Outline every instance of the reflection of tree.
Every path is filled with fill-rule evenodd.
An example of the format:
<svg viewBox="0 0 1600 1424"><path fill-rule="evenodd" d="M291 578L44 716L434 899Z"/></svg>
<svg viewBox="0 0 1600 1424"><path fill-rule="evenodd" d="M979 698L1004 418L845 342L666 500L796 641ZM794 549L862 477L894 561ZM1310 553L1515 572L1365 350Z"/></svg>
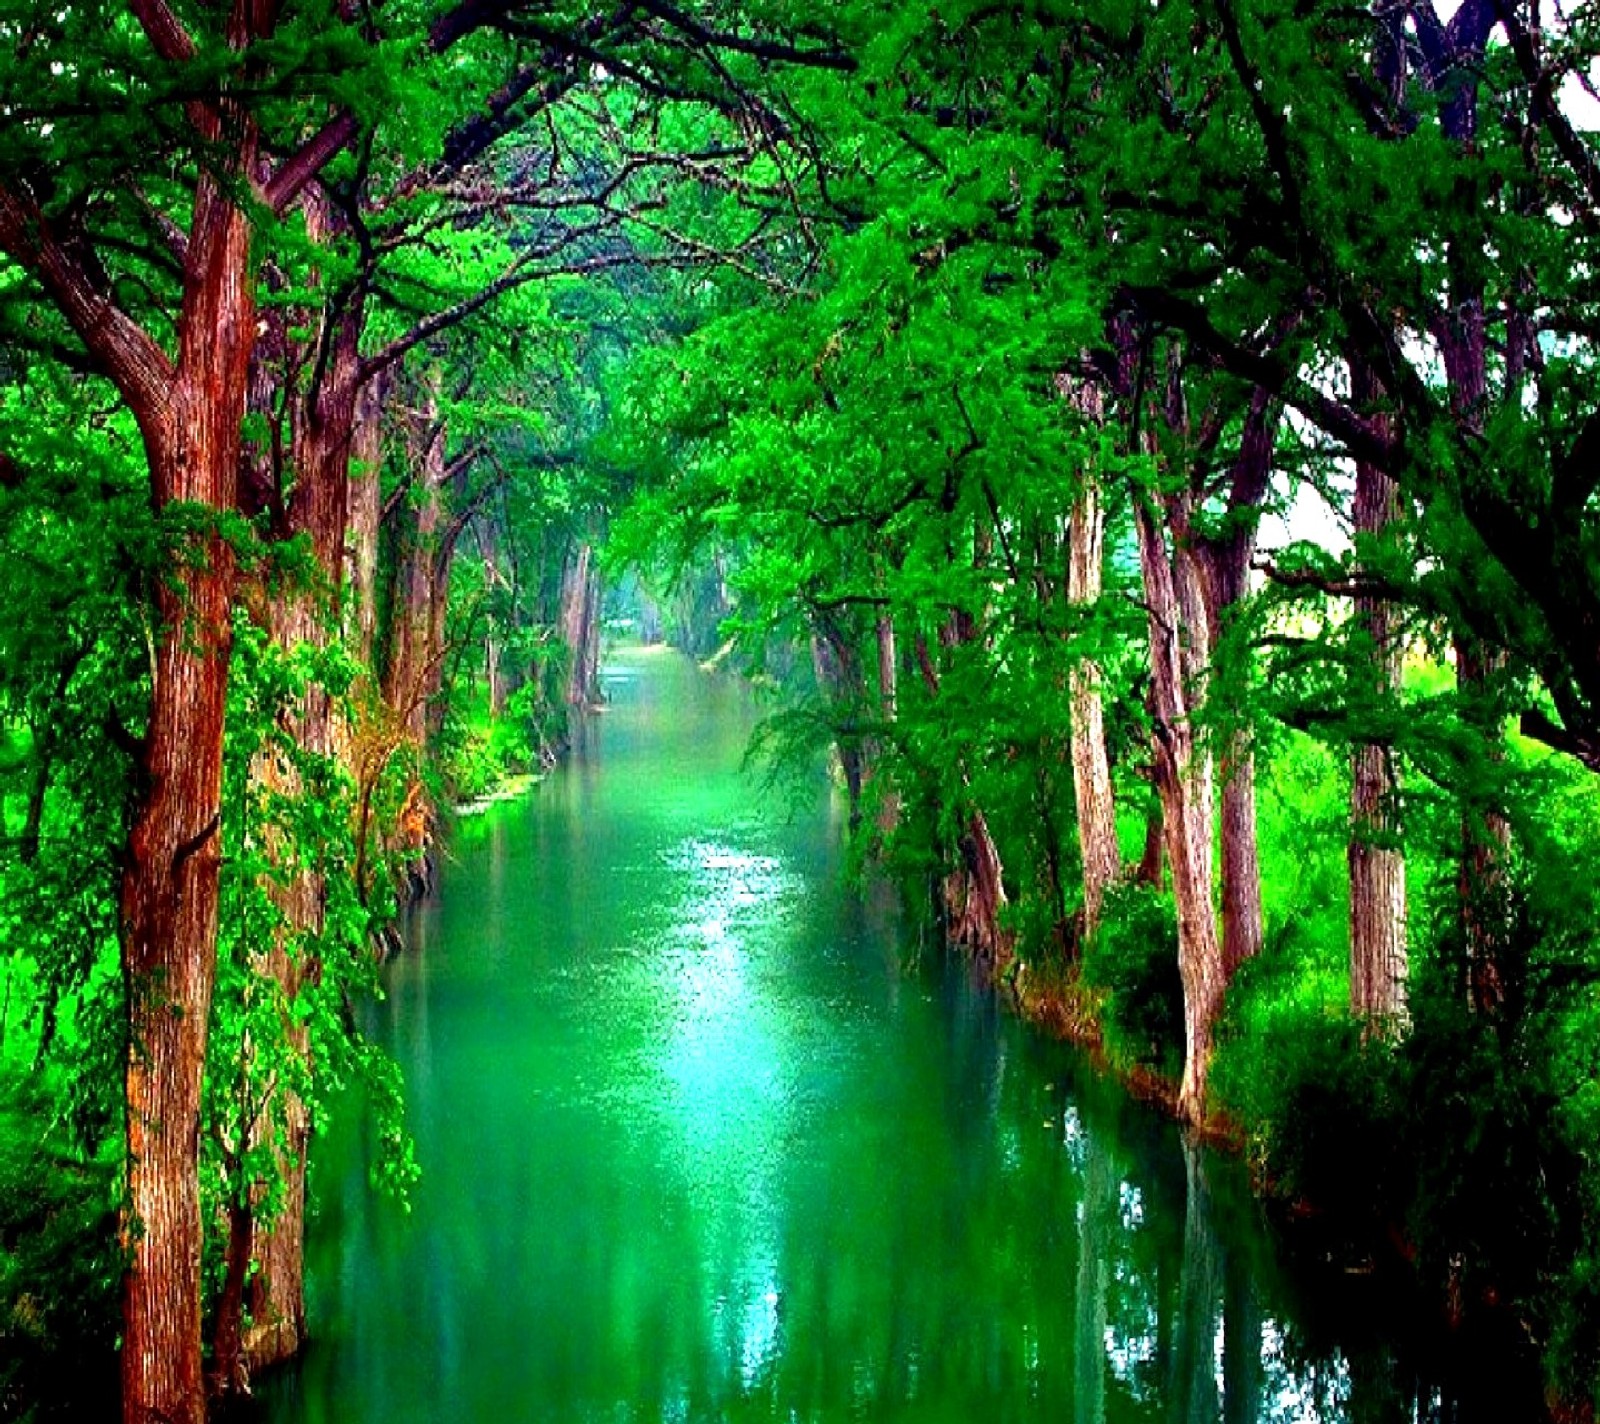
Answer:
<svg viewBox="0 0 1600 1424"><path fill-rule="evenodd" d="M1213 1224L1202 1150L1187 1138L1183 1146L1186 1180L1188 1189L1179 1294L1170 1380L1170 1418L1174 1424L1214 1424L1220 1414L1214 1357L1217 1328L1217 1303L1222 1291L1222 1264Z"/></svg>
<svg viewBox="0 0 1600 1424"><path fill-rule="evenodd" d="M1244 1242L1234 1238L1224 1249L1223 1308L1224 1354L1223 1365L1223 1403L1225 1424L1256 1424L1261 1412L1261 1385L1262 1317L1251 1261Z"/></svg>
<svg viewBox="0 0 1600 1424"><path fill-rule="evenodd" d="M1116 1226L1116 1186L1103 1137L1099 1132L1086 1133L1077 1287L1073 1378L1075 1382L1075 1424L1105 1424L1105 1373L1104 1342L1106 1332L1110 1237Z"/></svg>
<svg viewBox="0 0 1600 1424"><path fill-rule="evenodd" d="M1352 1424L1396 1424L1400 1421L1428 1417L1419 1398L1415 1379L1407 1377L1389 1351L1379 1347L1354 1352L1349 1361L1349 1417Z"/></svg>

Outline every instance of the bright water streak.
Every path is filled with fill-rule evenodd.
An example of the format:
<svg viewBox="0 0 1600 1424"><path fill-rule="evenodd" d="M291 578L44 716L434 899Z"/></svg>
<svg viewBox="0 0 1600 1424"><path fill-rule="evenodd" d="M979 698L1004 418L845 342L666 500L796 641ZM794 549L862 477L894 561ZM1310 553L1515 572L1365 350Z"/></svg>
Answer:
<svg viewBox="0 0 1600 1424"><path fill-rule="evenodd" d="M314 1177L321 1209L312 1239L312 1348L301 1366L265 1388L267 1418L311 1424L890 1419L929 1421L1319 1420L1431 1418L1435 1391L1391 1350L1333 1320L1307 1320L1230 1169L1181 1148L1176 1134L1085 1073L1070 1052L1025 1033L954 972L903 967L913 954L886 903L865 903L841 883L839 810L822 795L798 812L738 769L753 717L744 691L666 652L620 653L606 672L612 709L594 720L573 759L525 801L462 825L437 903L417 914L372 1028L401 1061L422 1175L409 1215L367 1193L366 1164L354 1133L325 1143Z"/></svg>

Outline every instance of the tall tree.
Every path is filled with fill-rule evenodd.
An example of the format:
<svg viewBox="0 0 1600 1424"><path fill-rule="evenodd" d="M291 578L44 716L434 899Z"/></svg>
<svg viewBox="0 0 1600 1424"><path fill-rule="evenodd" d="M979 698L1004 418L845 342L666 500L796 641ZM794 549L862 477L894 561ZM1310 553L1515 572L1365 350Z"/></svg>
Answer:
<svg viewBox="0 0 1600 1424"><path fill-rule="evenodd" d="M1376 741L1358 741L1352 753L1351 836L1348 851L1350 882L1350 963L1351 1009L1358 1017L1379 1024L1398 1025L1405 1014L1407 980L1405 859L1400 846L1399 786L1392 746ZM1363 681L1363 700L1390 701L1399 693L1401 651L1391 601L1375 590L1363 590L1355 595L1354 618L1368 646L1362 647L1355 675ZM1399 516L1398 493L1393 481L1367 461L1357 462L1352 525L1358 542L1380 542ZM1351 367L1353 399L1365 405L1375 404L1380 394L1368 371L1358 363Z"/></svg>

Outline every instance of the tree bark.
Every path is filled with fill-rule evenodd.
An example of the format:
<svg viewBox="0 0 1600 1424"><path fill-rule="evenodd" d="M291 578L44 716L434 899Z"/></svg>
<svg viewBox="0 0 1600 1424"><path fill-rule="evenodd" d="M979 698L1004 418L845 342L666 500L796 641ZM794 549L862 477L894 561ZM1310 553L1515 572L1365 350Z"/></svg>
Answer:
<svg viewBox="0 0 1600 1424"><path fill-rule="evenodd" d="M1469 797L1462 813L1462 844L1458 877L1466 967L1468 1001L1476 1012L1490 1017L1501 1013L1510 991L1508 957L1511 936L1509 871L1511 828L1508 818L1493 801ZM1505 656L1459 636L1454 647L1458 687L1466 705L1463 715L1477 724L1495 764L1504 758L1491 684Z"/></svg>
<svg viewBox="0 0 1600 1424"><path fill-rule="evenodd" d="M1153 779L1161 804L1177 914L1179 965L1185 1004L1185 1060L1178 1102L1179 1116L1196 1124L1204 1119L1207 1077L1215 1022L1221 1010L1226 978L1211 900L1211 805L1209 777L1204 758L1196 753L1183 672L1179 599L1165 538L1148 503L1139 502L1135 517L1148 614L1153 712Z"/></svg>
<svg viewBox="0 0 1600 1424"><path fill-rule="evenodd" d="M292 487L278 493L287 537L307 537L312 557L310 577L275 589L266 602L266 630L274 647L285 656L301 645L321 649L341 626L352 456L358 425L362 306L353 302L324 315L312 384L298 399L291 443ZM261 1210L269 1184L251 1183L245 1205L253 1274L249 1282L247 1327L219 1319L218 1339L238 1337L241 1358L219 1377L223 1388L247 1389L250 1374L292 1358L301 1348L305 1323L304 1283L305 1179L310 1123L306 1104L294 1090L278 1087L287 1066L272 1060L262 1066L247 1062L243 1070L265 1075L261 1099L245 1128L249 1155L269 1157L281 1192L275 1213L267 1220ZM310 1075L310 1033L294 1005L315 966L315 948L325 929L326 879L314 863L318 847L298 844L283 827L268 826L264 850L279 869L266 888L282 919L270 945L251 947L252 971L277 997L282 1038L270 1050L293 1059L295 1074ZM327 689L313 681L284 715L285 728L302 755L329 762L336 754L335 708ZM251 776L285 805L306 795L299 767L270 748L256 758ZM326 235L330 220L321 203L307 201L307 229L314 241Z"/></svg>
<svg viewBox="0 0 1600 1424"><path fill-rule="evenodd" d="M426 742L428 706L436 691L440 671L433 647L435 566L441 516L440 488L445 476L444 446L446 433L437 415L437 401L430 392L420 409L411 413L407 441L414 497L398 514L405 523L398 537L390 625L390 643L384 681L385 697L409 740L420 750Z"/></svg>
<svg viewBox="0 0 1600 1424"><path fill-rule="evenodd" d="M879 703L879 713L886 728L892 728L898 718L898 660L896 635L892 614L885 608L876 620L875 631ZM899 822L900 808L898 793L891 789L884 789L879 800L877 821L880 834L887 837L894 832ZM873 757L875 775L882 776L885 759L880 738Z"/></svg>
<svg viewBox="0 0 1600 1424"><path fill-rule="evenodd" d="M1001 927L1001 915L1008 903L999 853L982 810L974 809L967 819L966 828L958 843L961 867L946 879L945 902L947 907L950 939L968 948L978 960L1000 971L1011 961L1013 936Z"/></svg>
<svg viewBox="0 0 1600 1424"><path fill-rule="evenodd" d="M587 539L581 539L569 556L563 574L559 625L562 639L571 659L564 699L569 707L580 710L595 706L602 700L598 677L600 635L599 620L600 589L593 544Z"/></svg>
<svg viewBox="0 0 1600 1424"><path fill-rule="evenodd" d="M440 641L444 612L440 603L441 489L448 473L444 456L446 429L438 413L436 384L429 383L419 407L408 412L406 442L412 496L399 510L389 607L389 638L382 688L391 721L391 735L380 762L402 747L410 747L419 760L425 755L443 673L443 649ZM404 893L418 900L431 891L434 814L430 797L420 776L413 777L393 832L409 880ZM382 767L376 763L370 770L374 779Z"/></svg>
<svg viewBox="0 0 1600 1424"><path fill-rule="evenodd" d="M130 1256L123 1292L123 1413L126 1424L201 1424L206 1407L202 1368L200 1277L203 1237L199 1200L199 1115L216 960L223 734L230 653L235 564L232 549L215 529L194 536L196 547L156 584L161 627L142 768L143 791L131 832L121 898L123 954L130 1027L126 1080L128 1173L126 1232ZM180 502L220 516L235 509L255 312L249 257L250 228L219 179L199 180L189 242L170 424L153 442L145 420L154 505L159 513Z"/></svg>
<svg viewBox="0 0 1600 1424"><path fill-rule="evenodd" d="M1163 887L1165 863L1165 818L1160 798L1158 794L1150 803L1146 814L1144 840L1140 861L1134 872L1135 882L1159 891Z"/></svg>
<svg viewBox="0 0 1600 1424"><path fill-rule="evenodd" d="M376 648L379 532L382 503L381 480L383 460L383 413L390 381L386 372L363 383L355 402L355 427L351 444L348 494L345 629L356 659L364 669L373 667Z"/></svg>
<svg viewBox="0 0 1600 1424"><path fill-rule="evenodd" d="M968 808L957 842L958 864L941 881L937 892L948 938L997 973L1012 962L1015 936L1001 926L1001 918L1008 901L1004 886L1002 862L981 807ZM915 638L916 659L930 697L938 697L941 681L926 638L919 632ZM940 635L944 646L957 646L975 636L971 618L953 613ZM969 781L964 766L958 772L964 789Z"/></svg>
<svg viewBox="0 0 1600 1424"><path fill-rule="evenodd" d="M813 670L819 690L839 722L855 722L865 698L864 676L860 658L847 633L825 614L814 615L811 643ZM838 730L834 738L834 754L847 791L850 827L854 832L862 818L860 808L867 770L861 737L846 730Z"/></svg>
<svg viewBox="0 0 1600 1424"><path fill-rule="evenodd" d="M1505 956L1509 941L1507 888L1511 825L1497 804L1478 805L1470 794L1463 809L1459 880L1470 1004L1480 1013L1495 1014L1503 1007L1508 989ZM1475 247L1454 243L1447 248L1448 298L1433 326L1448 384L1452 414L1459 428L1473 441L1481 440L1490 412L1487 309L1480 254ZM1443 136L1472 155L1478 137L1477 78L1495 20L1492 7L1470 7L1467 26L1450 25L1444 32L1436 62L1421 72L1424 82L1446 94L1438 112ZM1455 635L1457 679L1467 718L1477 724L1493 761L1504 756L1492 685L1505 655L1465 629ZM1464 204L1476 203L1479 197L1469 178L1461 177L1454 198Z"/></svg>
<svg viewBox="0 0 1600 1424"><path fill-rule="evenodd" d="M1259 389L1253 392L1242 426L1239 451L1230 471L1226 522L1221 532L1196 539L1186 534L1200 567L1206 608L1207 653L1214 662L1222 645L1227 622L1247 594L1249 575L1256 545L1257 517L1268 493L1282 406ZM1250 733L1237 715L1223 740L1220 771L1222 955L1227 977L1259 952L1264 937L1253 744Z"/></svg>
<svg viewBox="0 0 1600 1424"><path fill-rule="evenodd" d="M1117 881L1121 868L1111 776L1105 736L1101 670L1096 660L1085 658L1075 662L1069 674L1070 716L1070 750L1084 894L1084 939L1092 937L1098 926L1107 890ZM1068 599L1078 609L1093 608L1102 592L1104 516L1094 475L1086 472L1084 489L1071 514L1069 537Z"/></svg>
<svg viewBox="0 0 1600 1424"><path fill-rule="evenodd" d="M1399 788L1388 746L1362 742L1352 752L1351 836L1348 849L1350 884L1350 1006L1353 1015L1382 1031L1402 1027L1406 1016L1407 963L1405 859L1396 842L1399 830ZM1380 703L1397 697L1400 683L1400 648L1393 626L1393 611L1387 599L1363 593L1355 597L1355 625L1370 644L1370 665L1365 647L1358 652L1357 666L1363 669L1367 684L1361 691ZM1379 539L1399 515L1398 486L1370 462L1357 461L1353 513L1356 538ZM1382 394L1365 363L1351 361L1352 398L1368 406Z"/></svg>

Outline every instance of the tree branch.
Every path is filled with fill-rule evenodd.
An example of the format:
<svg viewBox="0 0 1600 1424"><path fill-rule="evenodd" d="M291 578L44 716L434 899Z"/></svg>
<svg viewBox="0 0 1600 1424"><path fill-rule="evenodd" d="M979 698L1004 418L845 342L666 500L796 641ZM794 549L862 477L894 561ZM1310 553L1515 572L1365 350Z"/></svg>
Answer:
<svg viewBox="0 0 1600 1424"><path fill-rule="evenodd" d="M1514 0L1494 0L1493 8L1508 37L1513 54L1531 88L1534 115L1550 134L1558 151L1571 167L1591 205L1600 210L1600 170L1593 155L1563 112L1552 87L1550 74L1539 61L1533 38L1523 24Z"/></svg>
<svg viewBox="0 0 1600 1424"><path fill-rule="evenodd" d="M171 436L171 388L175 374L172 363L154 340L130 317L96 286L85 269L55 236L35 203L0 183L0 248L33 274L63 313L102 371L117 385L130 407L152 452L164 450Z"/></svg>
<svg viewBox="0 0 1600 1424"><path fill-rule="evenodd" d="M193 58L198 50L195 43L177 16L164 0L129 0L129 8L139 22L157 55L162 59L171 63L185 62Z"/></svg>
<svg viewBox="0 0 1600 1424"><path fill-rule="evenodd" d="M261 196L274 215L282 217L296 199L333 159L357 138L360 128L354 115L345 110L331 119L293 154L282 161L263 188Z"/></svg>

